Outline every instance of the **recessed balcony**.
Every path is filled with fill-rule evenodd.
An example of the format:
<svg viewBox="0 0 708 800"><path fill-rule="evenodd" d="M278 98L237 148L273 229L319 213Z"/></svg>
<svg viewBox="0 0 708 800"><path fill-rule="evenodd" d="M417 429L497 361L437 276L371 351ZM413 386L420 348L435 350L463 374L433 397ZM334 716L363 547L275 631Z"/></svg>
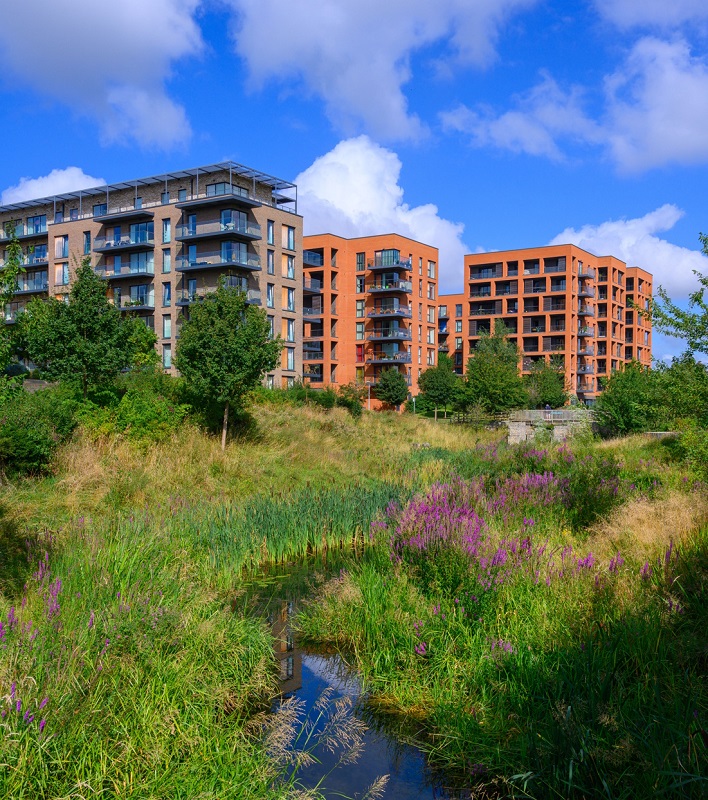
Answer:
<svg viewBox="0 0 708 800"><path fill-rule="evenodd" d="M397 329L395 330L375 330L367 335L367 340L372 341L412 341L411 330L403 330Z"/></svg>
<svg viewBox="0 0 708 800"><path fill-rule="evenodd" d="M393 317L412 318L412 308L405 306L396 306L394 307L386 307L376 308L368 313L368 318L386 318Z"/></svg>
<svg viewBox="0 0 708 800"><path fill-rule="evenodd" d="M180 209L196 209L207 206L226 206L235 205L239 207L250 208L259 207L262 202L251 196L245 188L235 186L231 186L229 191L217 194L207 193L202 193L194 195L183 201L176 203L176 207Z"/></svg>
<svg viewBox="0 0 708 800"><path fill-rule="evenodd" d="M323 308L317 307L308 307L304 306L302 309L303 317L307 317L308 320L323 318L324 314Z"/></svg>
<svg viewBox="0 0 708 800"><path fill-rule="evenodd" d="M304 293L311 294L317 294L321 293L323 285L321 281L313 278L309 278L305 277L303 280L303 289Z"/></svg>
<svg viewBox="0 0 708 800"><path fill-rule="evenodd" d="M407 352L391 354L381 353L374 353L367 356L366 361L367 364L387 364L393 366L400 364L411 364L411 354Z"/></svg>
<svg viewBox="0 0 708 800"><path fill-rule="evenodd" d="M303 263L305 266L320 267L324 266L324 260L322 255L314 251L308 250L303 250Z"/></svg>
<svg viewBox="0 0 708 800"><path fill-rule="evenodd" d="M401 258L391 263L384 263L386 260L376 259L367 259L367 269L371 271L384 271L388 270L393 271L406 271L412 269L412 262L410 258Z"/></svg>
<svg viewBox="0 0 708 800"><path fill-rule="evenodd" d="M594 374L595 370L594 365L582 365L577 367L577 374Z"/></svg>
<svg viewBox="0 0 708 800"><path fill-rule="evenodd" d="M579 327L577 335L580 337L587 337L594 336L594 328L590 327Z"/></svg>
<svg viewBox="0 0 708 800"><path fill-rule="evenodd" d="M594 298L596 293L593 287L582 284L581 285L578 293L580 297L585 297Z"/></svg>
<svg viewBox="0 0 708 800"><path fill-rule="evenodd" d="M154 237L143 235L136 236L126 235L112 237L96 237L94 240L93 251L99 253L104 253L121 252L129 250L146 250L154 248Z"/></svg>
<svg viewBox="0 0 708 800"><path fill-rule="evenodd" d="M215 252L200 253L192 255L179 255L176 260L176 271L182 272L226 268L234 268L255 271L261 270L260 258L253 254L240 252L236 250L229 253Z"/></svg>
<svg viewBox="0 0 708 800"><path fill-rule="evenodd" d="M48 281L46 278L42 280L27 281L20 283L13 293L16 295L21 296L47 292L49 287Z"/></svg>
<svg viewBox="0 0 708 800"><path fill-rule="evenodd" d="M196 223L179 224L176 228L176 240L182 242L213 238L234 237L251 241L261 239L261 227L255 223L234 221L226 223L219 220L210 220Z"/></svg>
<svg viewBox="0 0 708 800"><path fill-rule="evenodd" d="M41 237L47 238L48 233L46 224L42 226L28 227L22 225L16 226L14 233L16 238L21 241L32 238ZM0 230L0 243L10 241L12 237L3 227Z"/></svg>
<svg viewBox="0 0 708 800"><path fill-rule="evenodd" d="M324 360L324 350L310 350L303 347L303 361L320 361Z"/></svg>
<svg viewBox="0 0 708 800"><path fill-rule="evenodd" d="M117 271L112 267L106 266L95 267L95 271L98 276L108 281L118 280L119 279L145 276L150 277L154 276L154 265L148 265L132 266L129 264L122 264Z"/></svg>
<svg viewBox="0 0 708 800"><path fill-rule="evenodd" d="M409 281L382 281L380 282L375 282L367 286L367 291L371 293L392 292L412 293L412 283Z"/></svg>
<svg viewBox="0 0 708 800"><path fill-rule="evenodd" d="M127 297L121 298L119 303L113 303L123 312L154 311L155 307L154 296L149 295L133 299Z"/></svg>
<svg viewBox="0 0 708 800"><path fill-rule="evenodd" d="M595 311L593 307L587 306L580 306L578 309L578 316L593 317L595 316Z"/></svg>
<svg viewBox="0 0 708 800"><path fill-rule="evenodd" d="M201 301L206 297L215 293L216 289L213 287L202 287L195 290L181 289L177 291L176 305L182 307ZM252 289L243 287L242 285L234 284L230 287L227 284L227 288L236 288L239 289L246 294L246 303L254 305L261 305L261 293L259 289Z"/></svg>

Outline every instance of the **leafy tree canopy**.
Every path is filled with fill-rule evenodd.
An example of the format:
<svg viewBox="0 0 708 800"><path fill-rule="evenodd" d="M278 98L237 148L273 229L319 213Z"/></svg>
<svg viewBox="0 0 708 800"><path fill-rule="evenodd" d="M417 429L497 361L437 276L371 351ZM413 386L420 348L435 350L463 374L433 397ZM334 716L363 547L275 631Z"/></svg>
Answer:
<svg viewBox="0 0 708 800"><path fill-rule="evenodd" d="M538 360L533 366L530 374L524 378L524 384L528 394L530 408L545 408L547 404L553 408L560 408L565 404L568 398L568 394L565 389L565 378L563 366L552 360L549 364L544 360Z"/></svg>
<svg viewBox="0 0 708 800"><path fill-rule="evenodd" d="M6 248L4 268L0 272L0 309L3 313L7 304L11 302L17 287L18 277L25 271L21 264L22 258L22 248L18 241L14 228L6 225L6 231L9 236L9 242ZM10 327L3 324L0 328L0 401L4 401L14 394L21 388L21 383L7 376L6 371L12 360L15 349L14 335Z"/></svg>
<svg viewBox="0 0 708 800"><path fill-rule="evenodd" d="M488 413L502 412L522 407L528 402L528 396L523 384L519 370L520 355L517 347L505 338L507 330L501 321L497 320L494 333L482 335L474 352L468 362L466 375L457 394L456 405L463 408L478 406Z"/></svg>
<svg viewBox="0 0 708 800"><path fill-rule="evenodd" d="M379 400L387 405L394 406L398 406L404 402L408 396L408 385L405 376L394 368L389 368L381 372L380 376L376 385L376 396Z"/></svg>
<svg viewBox="0 0 708 800"><path fill-rule="evenodd" d="M453 401L460 378L454 373L452 360L442 353L437 366L426 369L420 376L418 384L424 400L428 405L434 407L437 417L437 408L446 407Z"/></svg>
<svg viewBox="0 0 708 800"><path fill-rule="evenodd" d="M85 257L77 271L67 304L55 299L31 301L21 319L21 336L30 359L39 365L48 378L79 385L86 399L89 390L104 386L122 370L136 363L144 363L150 360L156 338L140 319L123 317L120 311L107 299L107 283L91 268L90 257Z"/></svg>
<svg viewBox="0 0 708 800"><path fill-rule="evenodd" d="M246 294L234 288L228 288L223 285L190 308L190 319L182 325L175 362L189 390L196 396L223 406L222 449L225 445L230 407L241 408L248 394L259 385L265 374L277 366L282 348L281 338L272 339L265 311L246 302Z"/></svg>

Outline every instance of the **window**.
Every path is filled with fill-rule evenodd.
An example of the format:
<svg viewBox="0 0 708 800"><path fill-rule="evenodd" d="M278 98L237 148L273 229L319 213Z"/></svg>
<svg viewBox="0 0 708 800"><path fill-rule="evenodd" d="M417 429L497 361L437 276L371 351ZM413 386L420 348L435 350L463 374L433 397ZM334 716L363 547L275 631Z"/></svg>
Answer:
<svg viewBox="0 0 708 800"><path fill-rule="evenodd" d="M74 208L70 210L70 221L74 221L78 220L78 208Z"/></svg>
<svg viewBox="0 0 708 800"><path fill-rule="evenodd" d="M462 331L462 320L456 320L455 323L455 333L461 333Z"/></svg>
<svg viewBox="0 0 708 800"><path fill-rule="evenodd" d="M355 347L356 362L364 362L364 344L357 344Z"/></svg>
<svg viewBox="0 0 708 800"><path fill-rule="evenodd" d="M271 275L275 275L274 262L274 251L268 249L267 254L267 273Z"/></svg>
<svg viewBox="0 0 708 800"><path fill-rule="evenodd" d="M365 300L356 300L356 318L360 318L365 316Z"/></svg>
<svg viewBox="0 0 708 800"><path fill-rule="evenodd" d="M68 258L69 254L68 241L68 235L61 236L55 237L55 252L54 254L55 258Z"/></svg>
<svg viewBox="0 0 708 800"><path fill-rule="evenodd" d="M428 283L427 288L427 297L430 301L435 299L435 285L431 283Z"/></svg>
<svg viewBox="0 0 708 800"><path fill-rule="evenodd" d="M137 209L141 209L143 204L143 200L142 197L136 197L134 203L134 208Z"/></svg>
<svg viewBox="0 0 708 800"><path fill-rule="evenodd" d="M463 343L462 337L455 337L455 350L461 350L462 348L462 341Z"/></svg>
<svg viewBox="0 0 708 800"><path fill-rule="evenodd" d="M421 321L422 321L422 305L419 304L418 307L418 320Z"/></svg>
<svg viewBox="0 0 708 800"><path fill-rule="evenodd" d="M162 338L171 338L172 325L171 324L172 320L170 315L164 315L162 319Z"/></svg>
<svg viewBox="0 0 708 800"><path fill-rule="evenodd" d="M422 325L419 325L418 328L418 342L422 342Z"/></svg>
<svg viewBox="0 0 708 800"><path fill-rule="evenodd" d="M270 245L274 245L274 220L267 220L267 243Z"/></svg>
<svg viewBox="0 0 708 800"><path fill-rule="evenodd" d="M91 251L91 231L84 231L83 236L83 251L84 255L89 255Z"/></svg>
<svg viewBox="0 0 708 800"><path fill-rule="evenodd" d="M107 203L100 204L95 204L93 207L93 215L94 217L106 215L107 213Z"/></svg>
<svg viewBox="0 0 708 800"><path fill-rule="evenodd" d="M435 267L436 265L434 261L428 261L427 272L427 277L433 279L435 278Z"/></svg>
<svg viewBox="0 0 708 800"><path fill-rule="evenodd" d="M417 360L418 364L421 364L422 362L422 349L420 346L418 349L418 353Z"/></svg>
<svg viewBox="0 0 708 800"><path fill-rule="evenodd" d="M130 273L141 273L154 274L154 254L151 250L147 252L130 253Z"/></svg>
<svg viewBox="0 0 708 800"><path fill-rule="evenodd" d="M365 379L364 372L364 368L360 367L357 367L355 373L355 379L357 384L363 384Z"/></svg>
<svg viewBox="0 0 708 800"><path fill-rule="evenodd" d="M229 194L232 192L232 188L231 184L224 182L217 182L219 183L209 184L206 187L206 197L215 196Z"/></svg>
<svg viewBox="0 0 708 800"><path fill-rule="evenodd" d="M267 318L268 323L269 327L269 335L271 339L275 337L274 316L272 315L268 315Z"/></svg>
<svg viewBox="0 0 708 800"><path fill-rule="evenodd" d="M154 239L154 224L151 220L150 222L136 223L130 225L130 241L133 243L148 243L152 244Z"/></svg>
<svg viewBox="0 0 708 800"><path fill-rule="evenodd" d="M270 308L274 308L274 298L275 288L274 284L267 283L266 301L266 305Z"/></svg>
<svg viewBox="0 0 708 800"><path fill-rule="evenodd" d="M286 288L286 311L295 311L295 290L292 288Z"/></svg>
<svg viewBox="0 0 708 800"><path fill-rule="evenodd" d="M365 271L365 253L361 252L356 254L356 271Z"/></svg>
<svg viewBox="0 0 708 800"><path fill-rule="evenodd" d="M163 344L162 349L162 364L165 369L170 369L172 365L172 351L171 344Z"/></svg>
<svg viewBox="0 0 708 800"><path fill-rule="evenodd" d="M170 200L170 193L169 191L165 191L161 193L161 200L162 204L169 204Z"/></svg>
<svg viewBox="0 0 708 800"><path fill-rule="evenodd" d="M286 322L286 338L285 336L287 342L295 342L295 320L287 319Z"/></svg>
<svg viewBox="0 0 708 800"><path fill-rule="evenodd" d="M171 219L162 219L162 243L171 243Z"/></svg>
<svg viewBox="0 0 708 800"><path fill-rule="evenodd" d="M282 235L282 244L283 248L291 250L295 250L295 228L290 226L283 226Z"/></svg>
<svg viewBox="0 0 708 800"><path fill-rule="evenodd" d="M435 342L435 331L432 327L427 330L427 343L430 344L434 344Z"/></svg>
<svg viewBox="0 0 708 800"><path fill-rule="evenodd" d="M36 216L31 216L27 218L27 233L34 234L45 233L47 230L47 226L46 215L38 215Z"/></svg>
<svg viewBox="0 0 708 800"><path fill-rule="evenodd" d="M429 307L427 310L427 319L428 323L434 323L435 321L435 311L434 307Z"/></svg>
<svg viewBox="0 0 708 800"><path fill-rule="evenodd" d="M365 292L365 281L364 277L356 277L356 293L360 294Z"/></svg>
<svg viewBox="0 0 708 800"><path fill-rule="evenodd" d="M167 282L162 284L162 307L171 307L171 283Z"/></svg>
<svg viewBox="0 0 708 800"><path fill-rule="evenodd" d="M186 201L187 197L187 190L185 189L179 189L178 192L178 202L182 202Z"/></svg>
<svg viewBox="0 0 708 800"><path fill-rule="evenodd" d="M435 360L435 351L433 350L428 350L427 353L427 365L430 366L434 366Z"/></svg>
<svg viewBox="0 0 708 800"><path fill-rule="evenodd" d="M63 205L55 207L54 220L55 224L64 222L64 210ZM21 225L19 231L19 233L23 232L22 231Z"/></svg>
<svg viewBox="0 0 708 800"><path fill-rule="evenodd" d="M295 352L294 348L286 348L287 358L287 364L286 369L291 371L295 369Z"/></svg>
<svg viewBox="0 0 708 800"><path fill-rule="evenodd" d="M248 264L248 251L245 243L227 241L221 243L221 259L223 263Z"/></svg>
<svg viewBox="0 0 708 800"><path fill-rule="evenodd" d="M419 262L418 267L419 271L419 275L423 275L423 258L421 257L418 258Z"/></svg>
<svg viewBox="0 0 708 800"><path fill-rule="evenodd" d="M166 248L162 250L162 272L166 274L171 272L171 252L170 248Z"/></svg>
<svg viewBox="0 0 708 800"><path fill-rule="evenodd" d="M462 304L456 304L455 307L455 316L458 317L462 317Z"/></svg>
<svg viewBox="0 0 708 800"><path fill-rule="evenodd" d="M130 299L131 305L138 306L146 306L151 305L149 295L149 291L150 287L149 284L142 284L138 285L134 285L130 286Z"/></svg>
<svg viewBox="0 0 708 800"><path fill-rule="evenodd" d="M290 255L283 255L283 262L282 266L283 270L283 277L290 279L295 279L295 261L294 256Z"/></svg>
<svg viewBox="0 0 708 800"><path fill-rule="evenodd" d="M55 267L55 285L60 286L65 286L69 284L69 267L67 262L62 264L57 264Z"/></svg>
<svg viewBox="0 0 708 800"><path fill-rule="evenodd" d="M364 322L356 322L355 325L355 339L361 341L359 340L364 340Z"/></svg>
<svg viewBox="0 0 708 800"><path fill-rule="evenodd" d="M423 281L421 280L419 280L419 297L423 298Z"/></svg>
<svg viewBox="0 0 708 800"><path fill-rule="evenodd" d="M270 389L274 389L274 376L272 375L267 375L266 378L266 388Z"/></svg>

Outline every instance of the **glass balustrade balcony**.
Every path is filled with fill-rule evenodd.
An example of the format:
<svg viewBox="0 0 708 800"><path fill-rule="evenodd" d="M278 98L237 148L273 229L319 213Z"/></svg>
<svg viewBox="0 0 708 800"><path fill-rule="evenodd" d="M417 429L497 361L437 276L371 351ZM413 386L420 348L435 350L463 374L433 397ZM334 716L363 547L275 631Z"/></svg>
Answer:
<svg viewBox="0 0 708 800"><path fill-rule="evenodd" d="M188 255L181 255L177 257L176 270L181 272L214 269L229 267L255 271L261 270L260 258L252 253L245 253L241 251L235 250L224 252L207 252Z"/></svg>
<svg viewBox="0 0 708 800"><path fill-rule="evenodd" d="M218 237L233 237L251 240L257 240L261 238L261 229L259 225L254 223L237 221L225 222L217 219L193 223L179 224L176 228L176 241L188 241Z"/></svg>

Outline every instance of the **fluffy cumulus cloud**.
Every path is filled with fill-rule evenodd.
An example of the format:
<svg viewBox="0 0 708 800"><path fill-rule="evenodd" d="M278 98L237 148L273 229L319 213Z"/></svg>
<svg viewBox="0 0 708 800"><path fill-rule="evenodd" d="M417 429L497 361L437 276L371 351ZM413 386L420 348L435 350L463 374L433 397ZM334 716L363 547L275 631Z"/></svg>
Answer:
<svg viewBox="0 0 708 800"><path fill-rule="evenodd" d="M53 0L27 0L14 5L12 12L4 15L0 29L0 63L15 80L98 120L105 141L135 141L144 146L170 147L183 143L191 134L184 108L167 95L165 83L176 60L201 52L203 45L200 30L193 18L201 0L125 0L109 3L86 0L58 3Z"/></svg>
<svg viewBox="0 0 708 800"><path fill-rule="evenodd" d="M673 299L686 300L689 293L698 287L693 271L708 272L708 259L699 251L677 246L656 235L671 230L684 213L673 204L666 204L642 217L631 219L610 220L597 225L585 225L579 229L567 228L556 236L549 244L573 243L597 255L614 255L632 266L638 266L654 274L654 286L662 285Z"/></svg>
<svg viewBox="0 0 708 800"><path fill-rule="evenodd" d="M449 62L483 67L495 58L494 47L501 27L513 13L536 4L536 0L389 0L300 0L228 0L236 14L233 36L237 53L246 61L254 87L270 79L302 81L308 93L323 97L331 121L350 134L363 123L369 133L390 139L415 138L424 133L424 125L416 115L410 112L403 88L411 76L411 55L435 44L446 43L449 48Z"/></svg>
<svg viewBox="0 0 708 800"><path fill-rule="evenodd" d="M75 191L82 189L103 185L105 181L87 174L79 167L71 166L64 169L54 169L47 175L35 178L22 177L17 184L4 190L0 196L0 203L5 204L11 204L38 198Z"/></svg>
<svg viewBox="0 0 708 800"><path fill-rule="evenodd" d="M441 114L443 128L467 134L475 147L487 146L544 157L559 161L564 159L568 147L575 145L599 147L605 150L620 172L638 172L670 164L689 165L708 162L708 66L704 60L692 56L688 45L684 40L664 41L650 36L637 41L620 67L604 81L603 94L604 110L597 120L591 118L585 110L586 91L577 86L565 91L548 75L543 75L539 84L526 93L515 98L513 108L497 114L489 109L460 107Z"/></svg>
<svg viewBox="0 0 708 800"><path fill-rule="evenodd" d="M459 275L464 254L471 251L462 241L463 225L441 218L435 205L429 204L411 207L403 201L404 191L399 182L402 163L395 153L373 142L365 135L340 142L333 150L319 158L296 178L299 210L304 215L305 234L331 232L348 238L394 232L437 247L440 252L440 291L459 291Z"/></svg>
<svg viewBox="0 0 708 800"><path fill-rule="evenodd" d="M689 22L708 21L708 4L703 0L655 0L596 0L595 4L600 14L607 20L621 28L644 27L650 27L673 28Z"/></svg>

